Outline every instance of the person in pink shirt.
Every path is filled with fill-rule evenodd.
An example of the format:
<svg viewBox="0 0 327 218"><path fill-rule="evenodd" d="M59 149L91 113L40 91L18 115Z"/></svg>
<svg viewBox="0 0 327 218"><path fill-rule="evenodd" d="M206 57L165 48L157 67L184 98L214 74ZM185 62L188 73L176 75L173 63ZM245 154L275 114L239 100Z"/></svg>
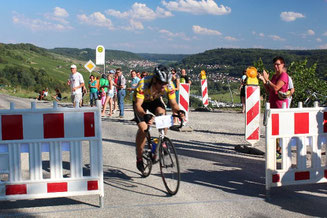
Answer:
<svg viewBox="0 0 327 218"><path fill-rule="evenodd" d="M288 90L289 77L287 73L285 71L285 62L283 58L279 56L280 57L275 57L273 60L275 72L270 81L269 76L269 74L264 70L262 74L259 74L259 79L263 81L264 85L265 88L269 95L269 98L270 108L282 108L282 106L284 102L286 103L286 107L288 107L288 102L287 98L283 98L277 93L286 93Z"/></svg>

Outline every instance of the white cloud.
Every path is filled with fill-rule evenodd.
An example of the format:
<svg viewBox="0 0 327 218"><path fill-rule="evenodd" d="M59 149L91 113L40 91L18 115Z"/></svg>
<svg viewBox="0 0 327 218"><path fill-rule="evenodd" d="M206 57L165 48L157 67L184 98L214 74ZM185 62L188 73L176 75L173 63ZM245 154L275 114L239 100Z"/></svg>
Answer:
<svg viewBox="0 0 327 218"><path fill-rule="evenodd" d="M143 24L140 22L132 19L130 20L129 21L129 26L125 27L122 27L122 29L129 30L143 30L144 28Z"/></svg>
<svg viewBox="0 0 327 218"><path fill-rule="evenodd" d="M135 2L132 6L130 10L123 12L111 9L106 10L105 13L111 16L112 16L123 19L130 19L130 25L127 27L121 27L126 30L131 30L144 29L143 25L140 21L149 21L154 20L158 18L162 18L169 17L173 16L171 12L163 9L164 8L157 7L155 11L147 6L146 4L139 3ZM138 25L133 25L133 24L137 24Z"/></svg>
<svg viewBox="0 0 327 218"><path fill-rule="evenodd" d="M192 28L194 33L204 35L215 35L219 36L223 34L222 33L216 30L213 30L198 26L199 25L193 25L193 27Z"/></svg>
<svg viewBox="0 0 327 218"><path fill-rule="evenodd" d="M25 16L21 14L15 13L12 19L12 20L14 24L21 25L33 31L46 31L50 30L53 31L62 31L72 29L72 27L68 25L58 24L46 21L39 19L33 19L26 17Z"/></svg>
<svg viewBox="0 0 327 218"><path fill-rule="evenodd" d="M281 36L275 35L269 35L268 37L275 41L285 41L285 39L280 37Z"/></svg>
<svg viewBox="0 0 327 218"><path fill-rule="evenodd" d="M106 18L101 12L95 12L88 16L84 14L80 15L77 15L77 16L81 23L87 24L93 26L107 27L108 29L112 29L114 28L112 23L110 19Z"/></svg>
<svg viewBox="0 0 327 218"><path fill-rule="evenodd" d="M54 15L57 17L68 17L69 15L67 11L63 8L57 7L55 7L54 10Z"/></svg>
<svg viewBox="0 0 327 218"><path fill-rule="evenodd" d="M231 8L223 5L218 6L214 0L203 0L199 1L195 0L177 0L175 1L171 1L167 2L162 0L162 4L168 9L172 11L178 11L190 13L195 14L202 14L221 15L225 15L231 13Z"/></svg>
<svg viewBox="0 0 327 218"><path fill-rule="evenodd" d="M228 36L227 36L223 38L229 41L238 41L238 39L234 37Z"/></svg>
<svg viewBox="0 0 327 218"><path fill-rule="evenodd" d="M314 34L315 36L315 32L311 29L307 30L307 35L313 36Z"/></svg>
<svg viewBox="0 0 327 218"><path fill-rule="evenodd" d="M263 33L257 33L254 31L252 31L252 34L256 36L256 35L263 38L264 36L265 38L265 34Z"/></svg>
<svg viewBox="0 0 327 218"><path fill-rule="evenodd" d="M145 5L147 4L137 3L137 2L132 5L132 7L129 11L121 12L116 10L110 9L106 10L106 13L111 16L113 16L119 18L131 18L139 20L148 20L146 21L153 20L158 18L162 18L169 17L173 16L171 12L169 11L164 10L163 8L157 7L155 11L150 8Z"/></svg>
<svg viewBox="0 0 327 218"><path fill-rule="evenodd" d="M326 32L322 34L324 35L322 36L327 36L327 32Z"/></svg>
<svg viewBox="0 0 327 218"><path fill-rule="evenodd" d="M53 13L47 13L44 15L46 19L57 21L64 24L68 24L69 23L65 18L69 17L69 13L63 8L57 7L55 7L53 11Z"/></svg>
<svg viewBox="0 0 327 218"><path fill-rule="evenodd" d="M161 29L160 31L159 29L159 33L168 37L169 38L166 38L171 40L173 38L180 38L184 40L188 41L191 39L185 35L186 34L181 32L175 33L171 32L165 29Z"/></svg>
<svg viewBox="0 0 327 218"><path fill-rule="evenodd" d="M318 47L321 49L327 49L327 44L325 44Z"/></svg>
<svg viewBox="0 0 327 218"><path fill-rule="evenodd" d="M320 38L316 38L317 43L318 42L322 42L322 39Z"/></svg>
<svg viewBox="0 0 327 218"><path fill-rule="evenodd" d="M127 18L129 17L129 13L127 12L121 12L116 10L110 9L109 8L106 12L108 15L113 16L119 18Z"/></svg>
<svg viewBox="0 0 327 218"><path fill-rule="evenodd" d="M282 12L280 15L280 16L283 21L290 22L294 21L299 18L305 18L305 16L303 14L295 12Z"/></svg>

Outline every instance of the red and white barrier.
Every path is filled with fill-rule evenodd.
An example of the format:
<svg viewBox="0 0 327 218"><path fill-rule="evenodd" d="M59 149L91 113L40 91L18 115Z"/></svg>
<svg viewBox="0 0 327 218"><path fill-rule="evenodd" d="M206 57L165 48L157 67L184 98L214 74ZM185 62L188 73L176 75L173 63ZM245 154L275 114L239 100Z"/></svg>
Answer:
<svg viewBox="0 0 327 218"><path fill-rule="evenodd" d="M100 203L102 207L104 193L103 186L102 151L102 144L100 107L86 108L58 108L55 101L53 108L39 109L35 109L35 104L33 101L31 109L15 109L12 103L10 110L0 110L0 200L10 200L44 198L75 196L78 195L100 195ZM49 158L49 172L47 177L44 176L43 157L45 153ZM86 167L83 163L83 158L87 153L89 156L85 158L89 160L87 168L90 174L84 175L83 171ZM63 158L69 158L69 175L65 175L66 170L63 163ZM23 172L28 174L28 178L22 176L24 163L28 164L28 169ZM22 158L23 154L29 154Z"/></svg>
<svg viewBox="0 0 327 218"><path fill-rule="evenodd" d="M179 104L180 110L184 110L186 113L185 119L185 123L188 122L189 106L190 89L190 85L188 84L180 84L179 93Z"/></svg>
<svg viewBox="0 0 327 218"><path fill-rule="evenodd" d="M204 106L207 107L209 103L208 100L208 90L207 83L207 79L204 79L202 80L201 81L202 98L202 101Z"/></svg>
<svg viewBox="0 0 327 218"><path fill-rule="evenodd" d="M260 139L260 87L258 86L246 86L245 90L246 94L245 100L246 108L246 115L245 136L245 140L249 142L252 145L259 141Z"/></svg>
<svg viewBox="0 0 327 218"><path fill-rule="evenodd" d="M271 187L300 184L310 184L327 182L327 163L326 159L327 141L327 108L320 107L316 104L314 108L303 108L301 103L298 108L287 109L285 103L283 109L270 109L269 103L266 106L266 117L267 121L266 130L266 190L269 191ZM276 146L278 143L281 148L281 161L277 160L276 155ZM324 154L326 158L322 158Z"/></svg>

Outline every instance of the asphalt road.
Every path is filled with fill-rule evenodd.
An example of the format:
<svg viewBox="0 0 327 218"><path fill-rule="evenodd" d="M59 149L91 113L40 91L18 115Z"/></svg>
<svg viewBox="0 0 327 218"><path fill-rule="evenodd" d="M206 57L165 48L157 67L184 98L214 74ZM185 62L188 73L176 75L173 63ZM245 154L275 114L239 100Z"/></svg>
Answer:
<svg viewBox="0 0 327 218"><path fill-rule="evenodd" d="M142 179L135 165L135 147L134 143L137 127L133 122L129 121L132 117L132 110L127 110L124 120L117 118L103 119L102 124L105 198L103 209L98 208L99 202L97 196L85 196L65 198L0 202L0 217L10 216L43 217L309 217L327 217L327 185L323 184L284 187L271 189L271 199L267 201L265 197L265 166L264 157L240 153L234 150L234 146L247 144L244 140L244 115L239 113L222 111L208 112L191 112L189 125L193 128L193 132L179 132L169 131L168 135L175 143L179 157L182 174L182 182L178 194L171 197L166 192L160 176L159 166L154 164L152 176ZM261 141L255 146L259 149L264 151L264 128L261 128ZM8 108L9 106L4 97L0 96L0 108ZM30 107L29 101L19 101L18 105L22 107ZM49 103L40 103L37 107L48 107Z"/></svg>

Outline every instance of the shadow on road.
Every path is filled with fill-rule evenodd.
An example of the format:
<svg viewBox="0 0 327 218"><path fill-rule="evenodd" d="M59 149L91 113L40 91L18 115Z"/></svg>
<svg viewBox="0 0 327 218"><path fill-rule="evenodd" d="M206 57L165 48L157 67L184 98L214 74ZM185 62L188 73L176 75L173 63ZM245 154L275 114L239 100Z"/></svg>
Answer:
<svg viewBox="0 0 327 218"><path fill-rule="evenodd" d="M135 178L139 178L142 176L134 171L132 171L127 169L106 165L104 165L104 184L126 191L127 191L143 195L162 197L166 197L168 196L164 190L162 188L162 190L150 185L140 183L134 180ZM163 193L163 195L157 195L144 192L136 191L135 188L139 186L143 186L142 190L145 190L149 188L152 189L159 191ZM123 172L127 172L135 174L135 177L128 176L126 173ZM153 174L153 175L157 176L161 176L159 175Z"/></svg>
<svg viewBox="0 0 327 218"><path fill-rule="evenodd" d="M249 154L237 153L234 148L235 144L206 142L194 140L187 141L177 140L173 140L177 150L181 162L182 158L188 157L210 161L211 160L218 170L199 169L191 168L181 174L182 182L186 182L222 190L222 191L238 195L253 197L265 200L265 161L264 156L258 156ZM288 186L271 189L271 199L267 203L278 206L282 209L310 216L327 217L327 204L326 197L327 191L326 184L310 184L312 185ZM114 171L120 168L115 168L107 172L106 178L114 177L113 181L109 180L109 185L126 190L133 191L128 186L145 184L134 183L132 178L125 179L121 171ZM103 139L103 141L127 145L135 147L135 142L107 139Z"/></svg>
<svg viewBox="0 0 327 218"><path fill-rule="evenodd" d="M229 155L228 144L203 143L194 141L189 142L177 141L175 142L179 156L183 156L212 161L218 170L196 169L187 169L182 175L182 181L219 189L226 192L244 196L255 197L265 200L265 160L262 158L249 158L250 155ZM327 208L326 196L327 192L326 184L311 184L313 185L290 186L275 188L271 189L271 198L267 203L278 206L282 209L310 216L327 217Z"/></svg>

